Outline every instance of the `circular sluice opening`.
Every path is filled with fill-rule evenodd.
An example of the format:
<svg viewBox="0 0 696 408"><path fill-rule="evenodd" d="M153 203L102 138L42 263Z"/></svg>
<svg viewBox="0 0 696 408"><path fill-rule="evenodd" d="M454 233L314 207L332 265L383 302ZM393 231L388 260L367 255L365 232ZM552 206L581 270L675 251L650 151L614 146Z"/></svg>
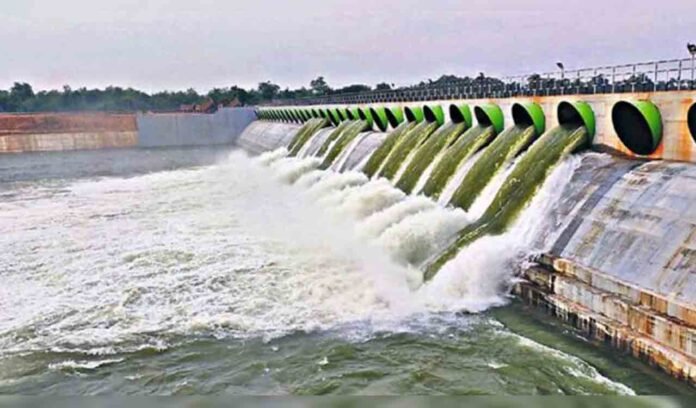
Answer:
<svg viewBox="0 0 696 408"><path fill-rule="evenodd" d="M340 124L341 120L338 109L330 109L328 110L327 111L328 115L331 121L334 126L338 126Z"/></svg>
<svg viewBox="0 0 696 408"><path fill-rule="evenodd" d="M504 117L502 111L498 105L492 104L485 104L474 107L474 115L479 125L486 127L492 126L497 134L502 131L504 126Z"/></svg>
<svg viewBox="0 0 696 408"><path fill-rule="evenodd" d="M369 108L358 108L358 115L359 119L365 121L368 125L371 128L373 124L373 118L369 110Z"/></svg>
<svg viewBox="0 0 696 408"><path fill-rule="evenodd" d="M519 103L515 103L512 107L512 114L513 120L515 124L529 126L534 124L531 116L527 110Z"/></svg>
<svg viewBox="0 0 696 408"><path fill-rule="evenodd" d="M426 104L423 108L424 119L429 123L437 123L441 126L444 122L444 112L441 106L437 105L430 106Z"/></svg>
<svg viewBox="0 0 696 408"><path fill-rule="evenodd" d="M535 132L537 136L541 135L545 130L546 123L545 120L545 116L543 110L539 104L532 102L526 103L514 103L512 107L512 112L513 122L517 125L530 126L534 126Z"/></svg>
<svg viewBox="0 0 696 408"><path fill-rule="evenodd" d="M465 123L467 127L471 127L473 119L470 107L466 104L458 105L452 104L449 108L449 113L451 121L457 124Z"/></svg>
<svg viewBox="0 0 696 408"><path fill-rule="evenodd" d="M692 139L696 142L696 103L695 103L693 104L692 104L688 112L687 116L687 120L688 126Z"/></svg>
<svg viewBox="0 0 696 408"><path fill-rule="evenodd" d="M404 121L404 115L403 111L400 107L396 106L396 107L387 108L385 111L386 117L391 127L395 129Z"/></svg>
<svg viewBox="0 0 696 408"><path fill-rule="evenodd" d="M389 123L387 116L387 110L383 107L370 107L369 110L372 117L379 130L384 133L387 130Z"/></svg>
<svg viewBox="0 0 696 408"><path fill-rule="evenodd" d="M567 102L569 101L563 101L558 105L557 112L558 121L560 125L577 126L584 126L587 130L590 142L591 142L595 134L596 125L595 122L595 116L593 111L589 104L583 101Z"/></svg>
<svg viewBox="0 0 696 408"><path fill-rule="evenodd" d="M648 155L654 152L658 147L660 143L662 134L662 127L660 114L655 105L648 101L638 101L634 103L623 101L619 101L614 106L612 110L612 121L616 134L625 146L633 153L639 155Z"/></svg>
<svg viewBox="0 0 696 408"><path fill-rule="evenodd" d="M407 122L414 122L418 123L422 121L424 117L423 111L421 107L412 107L408 106L404 108L404 111Z"/></svg>

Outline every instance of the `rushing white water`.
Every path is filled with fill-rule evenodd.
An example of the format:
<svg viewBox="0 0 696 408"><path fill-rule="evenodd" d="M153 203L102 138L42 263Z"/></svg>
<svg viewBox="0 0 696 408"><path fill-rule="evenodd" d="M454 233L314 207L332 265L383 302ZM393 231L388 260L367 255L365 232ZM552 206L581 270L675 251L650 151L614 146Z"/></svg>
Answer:
<svg viewBox="0 0 696 408"><path fill-rule="evenodd" d="M295 185L308 189L316 183L321 179L328 175L329 173L319 170L313 170L306 173L296 180Z"/></svg>
<svg viewBox="0 0 696 408"><path fill-rule="evenodd" d="M425 197L405 196L385 179L368 181L362 174L353 172L339 174L328 172L322 176L319 171L306 174L297 184L309 188L309 196L339 218L346 215L359 222L355 225L356 236L368 239L389 254L394 261L405 266L419 265L445 248L462 228L482 214L488 206L513 167L513 163L493 178L474 203L469 213L453 208L444 208ZM418 296L421 302L432 307L448 309L455 305L459 309L479 311L504 302L508 287L523 257L532 250L529 245L544 226L544 222L567 182L579 165L580 158L574 157L563 162L554 170L527 208L507 233L500 236L482 238L466 248L438 274L434 281L423 287ZM460 167L444 195L450 196L478 157L478 153Z"/></svg>
<svg viewBox="0 0 696 408"><path fill-rule="evenodd" d="M328 194L350 187L361 185L367 183L368 181L367 177L361 173L351 172L346 173L329 173L325 176L319 179L308 191L309 195L317 199Z"/></svg>
<svg viewBox="0 0 696 408"><path fill-rule="evenodd" d="M446 149L442 149L435 157L432 161L420 176L418 181L412 191L415 194L419 193L424 187L430 177L436 166L439 161L446 152Z"/></svg>
<svg viewBox="0 0 696 408"><path fill-rule="evenodd" d="M179 382L224 376L234 364L251 366L243 375L260 371L255 364L277 364L276 377L295 374L291 381L300 381L320 369L344 375L346 366L365 363L362 354L343 362L331 352L332 344L365 349L383 347L384 334L399 344L402 331L426 339L435 334L442 348L428 347L416 355L425 360L453 346L470 347L478 333L452 330L452 326L492 320L490 316L462 317L440 311L480 310L502 299L519 252L528 252L525 234L536 234L536 230L518 228L517 247L522 249L505 254L509 261L502 270L470 275L468 270L451 272L449 278L459 292L439 281L422 287L418 270L395 264L396 255L373 243L391 227L405 228L404 242L396 245L397 250L421 249L423 231L437 242L439 231L454 229L463 213L444 209L425 197L405 196L384 180L367 181L363 174L310 170L317 159L286 158L285 148L251 159L239 152L212 166L145 174L46 184L42 181L15 188L0 201L0 244L4 251L0 261L0 378L0 388L32 380L34 388L15 388L39 393L51 381L50 393L59 381L68 392L78 386L82 394L96 389L133 392L128 383L152 392L177 392ZM605 386L620 393L632 391L615 385L583 361L554 350L555 365L568 372L569 380ZM302 363L292 350L298 342L319 354ZM210 355L232 357L220 364L220 375L211 375ZM497 299L470 290L476 285L500 288ZM533 226L543 214L530 206L525 223ZM540 193L560 191L557 184L544 187ZM484 362L473 369L474 376L487 367ZM462 336L462 341L447 343L448 336ZM267 381L263 372L250 382ZM541 204L554 202L554 195L543 198ZM241 362L238 353L243 350L249 358ZM505 367L491 360L493 370ZM540 349L541 361L549 351ZM320 373L316 384L325 384ZM485 355L487 361L501 355ZM175 388L160 388L168 382ZM300 346L296 353L307 354Z"/></svg>
<svg viewBox="0 0 696 408"><path fill-rule="evenodd" d="M516 159L515 161L499 171L489 182L484 189L480 192L478 197L474 201L467 213L473 218L477 218L481 216L492 202L499 190L514 168L517 161Z"/></svg>
<svg viewBox="0 0 696 408"><path fill-rule="evenodd" d="M533 239L543 228L548 215L563 192L566 185L581 162L581 158L576 156L567 159L555 168L518 219L513 224L507 232L499 236L485 236L462 249L458 255L441 269L432 282L423 288L428 302L435 304L442 302L448 308L455 304L462 308L472 311L484 310L492 305L503 303L513 277L526 255L534 249L530 247Z"/></svg>
<svg viewBox="0 0 696 408"><path fill-rule="evenodd" d="M423 196L409 196L400 202L394 205L376 213L367 218L356 227L358 234L363 237L370 238L377 238L388 228L398 223L405 218L417 213L434 208L436 204L428 198Z"/></svg>
<svg viewBox="0 0 696 408"><path fill-rule="evenodd" d="M420 309L408 283L410 271L394 264L384 254L347 232L353 226L327 214L312 200L304 199L298 188L273 181L275 172L254 163L238 152L221 164L200 169L171 171L123 179L117 178L77 182L46 198L32 190L17 193L31 198L29 205L0 202L0 246L5 249L0 265L4 285L0 285L0 351L9 353L16 348L60 350L74 345L93 354L127 341L145 348L134 339L141 333L189 334L203 331L241 336L265 335L274 336L292 330L311 330L357 320L388 320ZM24 327L32 329L20 344L1 333L21 333Z"/></svg>
<svg viewBox="0 0 696 408"><path fill-rule="evenodd" d="M484 151L481 150L459 165L459 166L454 174L448 182L440 195L438 202L444 205L447 205L451 199L454 193L461 183L468 172Z"/></svg>
<svg viewBox="0 0 696 408"><path fill-rule="evenodd" d="M280 148L266 152L258 156L256 159L261 165L269 166L275 162L287 156L289 152L284 146Z"/></svg>
<svg viewBox="0 0 696 408"><path fill-rule="evenodd" d="M419 265L443 249L453 236L471 221L464 211L459 209L445 208L436 206L431 209L423 211L407 217L397 224L390 227L382 233L378 239L379 244L386 249L396 261L408 265Z"/></svg>
<svg viewBox="0 0 696 408"><path fill-rule="evenodd" d="M363 132L356 137L348 144L341 153L335 160L331 167L334 171L339 171L343 168L353 152L356 148L365 138L369 136L370 132Z"/></svg>
<svg viewBox="0 0 696 408"><path fill-rule="evenodd" d="M309 172L318 168L321 163L321 159L310 157L312 158L290 158L277 161L278 164L275 168L277 172L278 176L277 176L280 180L291 184L297 181L300 177Z"/></svg>

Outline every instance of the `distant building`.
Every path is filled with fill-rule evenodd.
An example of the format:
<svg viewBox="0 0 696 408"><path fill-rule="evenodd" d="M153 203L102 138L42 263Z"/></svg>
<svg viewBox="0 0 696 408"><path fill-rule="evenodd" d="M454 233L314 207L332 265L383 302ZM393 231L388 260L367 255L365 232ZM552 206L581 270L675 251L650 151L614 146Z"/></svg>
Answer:
<svg viewBox="0 0 696 408"><path fill-rule="evenodd" d="M181 112L188 112L209 113L213 113L217 111L217 106L213 100L209 98L205 103L199 104L184 104L180 105L179 110Z"/></svg>

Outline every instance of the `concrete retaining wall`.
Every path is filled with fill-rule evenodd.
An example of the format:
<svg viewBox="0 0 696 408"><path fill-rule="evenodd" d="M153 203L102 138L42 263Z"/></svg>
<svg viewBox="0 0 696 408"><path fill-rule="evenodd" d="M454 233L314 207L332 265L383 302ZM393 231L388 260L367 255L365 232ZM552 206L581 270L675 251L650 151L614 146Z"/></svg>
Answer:
<svg viewBox="0 0 696 408"><path fill-rule="evenodd" d="M56 113L44 114L16 114L0 115L0 153L15 153L49 151L102 149L115 148L183 146L232 144L255 118L253 108L224 108L213 114L178 113L164 114L138 114L77 113L63 114Z"/></svg>
<svg viewBox="0 0 696 408"><path fill-rule="evenodd" d="M54 113L50 114L20 114L0 115L0 153L16 153L40 151L81 150L91 149L132 147L137 145L138 136L135 115L121 114L89 113L75 113L63 114Z"/></svg>
<svg viewBox="0 0 696 408"><path fill-rule="evenodd" d="M145 147L180 146L213 145L231 144L240 136L242 132L255 118L254 110L250 108L224 108L213 114L182 113L162 114L137 114L137 123L139 134L138 146Z"/></svg>

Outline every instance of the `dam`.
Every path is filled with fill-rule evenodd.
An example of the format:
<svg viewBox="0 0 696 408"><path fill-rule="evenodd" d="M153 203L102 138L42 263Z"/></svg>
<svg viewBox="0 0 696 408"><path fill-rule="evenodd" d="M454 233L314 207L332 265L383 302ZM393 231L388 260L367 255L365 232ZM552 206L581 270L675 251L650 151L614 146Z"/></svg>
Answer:
<svg viewBox="0 0 696 408"><path fill-rule="evenodd" d="M518 80L503 87L412 89L285 101L265 106L220 109L217 113L0 114L0 241L5 254L0 265L0 394L150 393L341 394L693 394L696 384L696 219L696 85L680 69L678 82L572 84L521 88Z"/></svg>
<svg viewBox="0 0 696 408"><path fill-rule="evenodd" d="M696 172L696 95L691 91L497 98L349 105L283 106L258 109L259 121L250 124L237 143L249 152L260 153L282 173L285 181L332 193L330 204L348 210L360 225L380 224L365 233L407 266L418 270L424 287L450 286L464 298L492 296L506 287L521 299L574 326L593 339L628 352L692 384L696 384L695 348L696 240L694 176ZM399 233L410 237L409 246L392 247L389 240ZM518 269L514 277L495 275L502 262ZM476 287L467 286L468 275L476 275ZM491 273L490 280L480 280L480 273Z"/></svg>

